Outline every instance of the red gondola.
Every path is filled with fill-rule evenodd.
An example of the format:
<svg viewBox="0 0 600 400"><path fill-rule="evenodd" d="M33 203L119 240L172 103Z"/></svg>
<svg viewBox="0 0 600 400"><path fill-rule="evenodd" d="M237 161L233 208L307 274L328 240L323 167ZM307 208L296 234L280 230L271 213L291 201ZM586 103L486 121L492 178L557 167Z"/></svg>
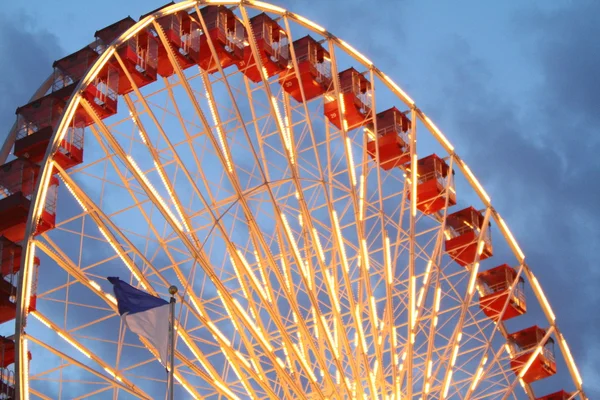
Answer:
<svg viewBox="0 0 600 400"><path fill-rule="evenodd" d="M289 69L280 79L280 83L285 91L291 95L297 102L302 102L302 98L301 87L304 92L306 102L320 96L330 89L331 81L331 75L329 53L323 46L309 35L304 37L293 42L294 50L298 67L297 75L293 69ZM297 76L298 74L302 83L302 88Z"/></svg>
<svg viewBox="0 0 600 400"><path fill-rule="evenodd" d="M335 98L334 92L330 92L325 95L324 113L331 123L335 125L338 129L343 129L350 130L366 124L371 116L371 83L361 74L352 67L339 73L340 91L339 99Z"/></svg>
<svg viewBox="0 0 600 400"><path fill-rule="evenodd" d="M449 256L462 266L468 265L474 262L478 253L480 261L488 258L492 256L492 249L490 223L478 248L478 241L480 233L483 227L483 222L484 218L482 213L472 207L468 207L447 216L447 220L446 225L451 237L445 241L445 250Z"/></svg>

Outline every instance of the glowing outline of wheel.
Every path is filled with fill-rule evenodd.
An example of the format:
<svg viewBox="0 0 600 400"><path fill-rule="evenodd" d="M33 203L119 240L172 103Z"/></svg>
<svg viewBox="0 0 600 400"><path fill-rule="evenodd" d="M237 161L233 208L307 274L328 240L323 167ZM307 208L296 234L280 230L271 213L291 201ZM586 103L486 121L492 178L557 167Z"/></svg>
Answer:
<svg viewBox="0 0 600 400"><path fill-rule="evenodd" d="M19 392L27 393L27 372L26 352L27 347L26 336L22 330L26 315L25 310L31 288L31 275L35 243L31 239L34 226L34 218L45 198L47 183L51 175L50 158L57 151L59 141L66 132L67 124L72 117L81 100L80 92L92 79L114 53L117 46L154 21L156 17L170 14L176 11L209 4L239 5L242 10L248 7L283 16L292 20L317 34L328 38L330 44L334 43L380 79L391 91L412 109L412 116L417 117L458 165L463 174L488 210L488 218L493 217L507 242L511 247L514 254L523 266L523 272L527 277L551 327L547 335L552 333L558 338L558 342L574 383L579 392L579 396L583 399L585 395L581 386L581 378L574 363L567 345L557 326L555 317L534 275L524 261L524 255L508 228L498 213L492 208L490 199L468 167L454 152L454 148L437 127L392 80L378 69L367 59L346 43L305 18L271 5L256 1L185 1L160 10L138 22L118 38L100 56L96 62L79 82L73 96L53 135L42 164L42 172L34 193L34 205L30 209L27 225L25 255L22 262L19 288L24 290L19 290L17 307L16 330L17 353L16 368L19 373L17 379ZM411 208L414 212L417 202L411 199ZM415 296L411 296L411 302L415 302ZM410 311L414 313L414 307L409 307ZM411 151L415 151L415 146L411 146ZM289 35L289 26L285 28ZM416 183L416 175L412 181ZM332 64L336 63L332 58ZM335 93L339 93L338 87Z"/></svg>

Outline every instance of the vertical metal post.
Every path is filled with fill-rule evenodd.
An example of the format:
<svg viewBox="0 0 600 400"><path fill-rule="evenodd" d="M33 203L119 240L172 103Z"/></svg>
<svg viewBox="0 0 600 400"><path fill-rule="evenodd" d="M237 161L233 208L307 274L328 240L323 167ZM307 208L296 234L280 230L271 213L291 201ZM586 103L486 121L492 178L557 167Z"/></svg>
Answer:
<svg viewBox="0 0 600 400"><path fill-rule="evenodd" d="M171 295L170 302L170 312L169 335L169 356L168 379L168 400L174 400L174 379L175 341L176 337L175 332L175 307L176 301L175 297L174 297L178 290L176 286L170 286L169 291Z"/></svg>

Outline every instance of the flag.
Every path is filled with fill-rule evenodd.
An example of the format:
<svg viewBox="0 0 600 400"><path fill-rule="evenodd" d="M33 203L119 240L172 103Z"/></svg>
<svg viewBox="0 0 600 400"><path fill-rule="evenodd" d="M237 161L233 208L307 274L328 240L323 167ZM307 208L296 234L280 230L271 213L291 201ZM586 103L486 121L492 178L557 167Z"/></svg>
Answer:
<svg viewBox="0 0 600 400"><path fill-rule="evenodd" d="M161 363L166 367L168 363L169 335L170 305L166 300L151 295L145 292L135 288L116 277L109 277L107 278L112 284L118 307L118 311L125 322L129 330L147 339L155 348L159 354Z"/></svg>

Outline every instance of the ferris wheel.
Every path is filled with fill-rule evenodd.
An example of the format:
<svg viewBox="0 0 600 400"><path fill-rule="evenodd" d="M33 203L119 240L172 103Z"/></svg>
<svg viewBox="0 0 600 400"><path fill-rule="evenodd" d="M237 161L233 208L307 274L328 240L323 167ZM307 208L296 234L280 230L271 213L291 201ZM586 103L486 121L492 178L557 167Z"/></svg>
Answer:
<svg viewBox="0 0 600 400"><path fill-rule="evenodd" d="M350 45L304 17L260 1L205 1L173 3L135 19L128 17L96 32L94 41L53 64L54 71L28 103L16 109L17 121L0 153L0 246L2 278L0 324L12 333L2 337L0 398L41 399L106 398L163 398L166 386L165 370L153 345L125 328L106 277L114 275L151 294L167 298L169 285L178 285L176 313L175 398L280 399L587 399L578 371L549 304L521 249L480 183L443 133L396 83Z"/></svg>

